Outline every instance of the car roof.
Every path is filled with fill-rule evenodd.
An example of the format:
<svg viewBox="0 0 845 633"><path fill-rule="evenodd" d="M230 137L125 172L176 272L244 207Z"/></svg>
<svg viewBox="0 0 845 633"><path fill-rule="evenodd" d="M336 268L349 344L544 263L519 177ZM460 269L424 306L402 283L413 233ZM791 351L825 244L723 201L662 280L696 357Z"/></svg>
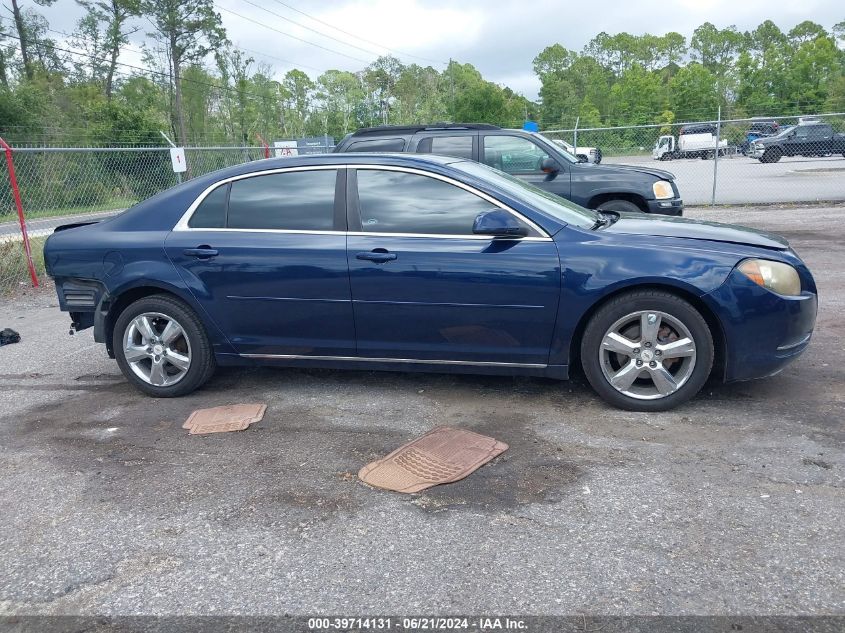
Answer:
<svg viewBox="0 0 845 633"><path fill-rule="evenodd" d="M354 162L368 164L424 164L445 165L458 162L462 162L466 159L430 154L418 154L398 152L344 152L342 153L328 153L264 159L242 164L231 168L242 173L297 166L334 165L340 165Z"/></svg>
<svg viewBox="0 0 845 633"><path fill-rule="evenodd" d="M354 137L367 136L378 136L404 134L413 134L426 131L459 131L482 130L497 130L502 128L494 125L479 123L435 123L426 125L392 125L361 128L350 135Z"/></svg>

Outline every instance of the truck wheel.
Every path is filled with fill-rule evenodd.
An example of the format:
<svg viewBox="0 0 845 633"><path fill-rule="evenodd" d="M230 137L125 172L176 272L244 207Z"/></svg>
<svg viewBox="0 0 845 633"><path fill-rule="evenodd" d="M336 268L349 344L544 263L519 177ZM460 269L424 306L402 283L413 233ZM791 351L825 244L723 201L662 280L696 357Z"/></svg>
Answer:
<svg viewBox="0 0 845 633"><path fill-rule="evenodd" d="M607 211L631 213L642 213L642 209L632 202L624 199L613 199L601 203L596 209L600 211Z"/></svg>
<svg viewBox="0 0 845 633"><path fill-rule="evenodd" d="M588 323L581 341L581 363L589 383L602 399L614 406L633 411L665 411L685 402L697 394L710 374L714 355L713 337L705 320L693 306L673 294L662 291L642 290L623 294L612 300L598 310Z"/></svg>
<svg viewBox="0 0 845 633"><path fill-rule="evenodd" d="M597 148L596 150L595 157L595 164L600 164L602 160L602 154L601 150Z"/></svg>
<svg viewBox="0 0 845 633"><path fill-rule="evenodd" d="M781 159L782 155L782 151L777 148L766 149L761 159L761 162L768 163L773 163L777 162Z"/></svg>

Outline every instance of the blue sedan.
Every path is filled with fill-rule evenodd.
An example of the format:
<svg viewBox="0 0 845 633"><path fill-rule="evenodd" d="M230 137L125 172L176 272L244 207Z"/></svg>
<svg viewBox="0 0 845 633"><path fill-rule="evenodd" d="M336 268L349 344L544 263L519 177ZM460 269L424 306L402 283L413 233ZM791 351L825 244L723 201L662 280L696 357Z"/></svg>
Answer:
<svg viewBox="0 0 845 633"><path fill-rule="evenodd" d="M808 269L783 238L743 228L684 219L588 210L486 166L452 157L368 153L269 159L225 169L173 187L103 222L60 227L45 243L45 263L75 330L90 328L133 385L153 397L189 394L208 380L218 365L268 364L285 366L546 376L563 379L580 367L597 393L614 406L643 411L666 410L692 398L712 374L727 382L773 375L804 351L810 341L817 310L816 286Z"/></svg>

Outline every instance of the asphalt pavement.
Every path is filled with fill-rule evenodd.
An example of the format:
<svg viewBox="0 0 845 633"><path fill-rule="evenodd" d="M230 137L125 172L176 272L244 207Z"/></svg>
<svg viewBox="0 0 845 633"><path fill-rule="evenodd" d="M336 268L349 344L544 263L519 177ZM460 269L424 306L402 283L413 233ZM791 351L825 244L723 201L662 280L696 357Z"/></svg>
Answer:
<svg viewBox="0 0 845 633"><path fill-rule="evenodd" d="M602 162L608 164L624 164L649 167L666 170L674 174L681 195L687 205L708 205L712 202L714 169L717 183L715 201L718 205L835 201L840 202L845 201L845 157L840 155L820 158L787 157L776 163L764 164L755 159L739 155L731 157L720 157L717 167L714 160L690 159L680 159L669 161L658 161L648 157L608 157Z"/></svg>
<svg viewBox="0 0 845 633"><path fill-rule="evenodd" d="M750 383L708 385L699 397L677 410L652 415L608 409L580 379L563 383L544 379L275 369L222 369L204 389L182 399L152 400L131 389L88 331L72 336L50 289L0 301L0 326L18 329L23 341L0 350L0 614L491 614L845 614L845 375L842 315L845 311L845 207L825 209L694 210L693 215L773 230L788 237L816 274L821 298L817 332L807 353L778 376ZM491 435L511 445L507 452L462 481L409 496L369 489L355 479L358 468L438 424L456 425ZM242 402L267 403L265 419L240 433L190 437L180 426L195 408Z"/></svg>

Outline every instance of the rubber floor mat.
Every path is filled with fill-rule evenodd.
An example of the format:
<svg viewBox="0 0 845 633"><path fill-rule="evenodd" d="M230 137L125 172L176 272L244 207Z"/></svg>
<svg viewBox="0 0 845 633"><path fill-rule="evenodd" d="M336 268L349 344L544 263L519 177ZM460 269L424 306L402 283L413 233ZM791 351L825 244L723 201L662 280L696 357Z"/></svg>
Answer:
<svg viewBox="0 0 845 633"><path fill-rule="evenodd" d="M462 429L441 426L433 429L421 437L402 446L385 457L364 466L358 473L359 480L372 486L404 493L415 493L433 486L457 481L467 476L506 450L508 445L493 438Z"/></svg>
<svg viewBox="0 0 845 633"><path fill-rule="evenodd" d="M190 434L206 434L245 430L249 425L262 419L266 410L266 405L260 404L240 404L236 405L226 405L212 408L196 410L189 417L183 425L183 428L188 429Z"/></svg>

